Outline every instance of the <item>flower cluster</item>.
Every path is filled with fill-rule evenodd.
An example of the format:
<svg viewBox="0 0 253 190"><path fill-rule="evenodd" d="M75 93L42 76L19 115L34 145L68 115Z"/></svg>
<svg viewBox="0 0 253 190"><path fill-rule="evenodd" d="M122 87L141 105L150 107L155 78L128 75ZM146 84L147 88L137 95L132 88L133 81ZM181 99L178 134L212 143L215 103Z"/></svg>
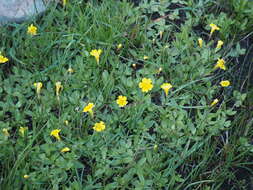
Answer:
<svg viewBox="0 0 253 190"><path fill-rule="evenodd" d="M61 91L63 90L63 86L60 81L59 81L55 83L55 92L58 100L59 100L59 96ZM38 96L39 97L40 97L42 86L43 88L43 83L41 82L36 82L33 84L36 90L36 92Z"/></svg>
<svg viewBox="0 0 253 190"><path fill-rule="evenodd" d="M227 69L225 63L226 63L224 59L220 58L218 58L218 59L215 66L214 65L214 69L220 69L225 70ZM210 34L210 38L215 31L219 31L220 29L221 28L216 25L217 24L212 23L209 25L211 29L210 32L209 36ZM215 50L215 52L219 51L222 47L224 43L222 40L219 40L217 43ZM230 81L226 80L222 81L221 80L220 84L222 87L226 87L230 86ZM203 40L202 38L198 38L198 44L201 49L203 46ZM215 99L214 99L212 103L209 105L213 106L215 105L220 101L217 98Z"/></svg>
<svg viewBox="0 0 253 190"><path fill-rule="evenodd" d="M154 86L153 81L149 78L142 78L138 85L143 93L147 93L152 90ZM123 95L119 95L116 100L117 105L121 108L125 107L128 103L127 97ZM100 49L93 49L89 54L94 57L98 65L99 64L100 58L103 51ZM93 117L94 114L93 111L95 104L91 102L84 107L82 112L88 113ZM165 82L160 87L164 92L166 97L168 96L169 92L173 87L171 83ZM93 129L98 132L104 131L106 128L106 124L102 121L94 124ZM218 58L216 65L215 64L214 69L219 69L226 70L225 60L222 58ZM60 95L60 94L63 89L63 84L59 81L55 83L55 92L58 100ZM43 82L36 82L33 84L36 90L36 94L40 97L41 91L43 87ZM61 140L60 133L62 129L55 129L51 131L50 136L52 136L59 141ZM37 34L37 27L32 24L27 28L27 33L33 36ZM215 31L219 31L221 29L215 24L212 23L209 25L211 29L210 32L210 38ZM20 127L19 130L20 135L24 137L25 134L28 129L27 127ZM219 83L221 87L227 87L230 85L230 81L224 80ZM215 50L216 51L220 50L224 44L220 39L217 43ZM0 51L0 63L5 63L9 61L8 58L3 56ZM200 48L204 48L203 47L204 42L202 38L198 38L198 44ZM2 131L5 136L9 137L10 135L7 128L4 128ZM210 106L215 106L219 101L216 97L211 103ZM65 147L59 152L69 152L71 148ZM117 50L119 51L123 46L122 44L117 44ZM71 67L66 71L69 73L73 73L74 71ZM148 60L149 58L147 55L143 56L143 60ZM158 73L162 72L162 68L159 68ZM68 125L68 121L66 119L65 124ZM66 1L63 1L64 6L66 3ZM131 65L135 68L136 64ZM162 32L160 35L162 36Z"/></svg>

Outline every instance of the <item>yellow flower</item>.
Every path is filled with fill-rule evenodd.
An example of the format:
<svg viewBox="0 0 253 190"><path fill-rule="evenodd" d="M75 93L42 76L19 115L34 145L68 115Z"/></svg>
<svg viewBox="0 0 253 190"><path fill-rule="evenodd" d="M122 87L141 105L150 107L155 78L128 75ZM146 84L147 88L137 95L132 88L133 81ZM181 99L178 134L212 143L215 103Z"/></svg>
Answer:
<svg viewBox="0 0 253 190"><path fill-rule="evenodd" d="M159 32L160 38L161 40L163 36L163 34L165 32L162 31Z"/></svg>
<svg viewBox="0 0 253 190"><path fill-rule="evenodd" d="M222 81L221 80L220 84L222 87L226 87L230 85L230 81L226 80Z"/></svg>
<svg viewBox="0 0 253 190"><path fill-rule="evenodd" d="M148 78L143 78L141 82L139 84L139 88L141 88L142 92L146 92L150 91L153 87L152 82L152 80Z"/></svg>
<svg viewBox="0 0 253 190"><path fill-rule="evenodd" d="M160 67L157 72L158 75L162 70L162 68Z"/></svg>
<svg viewBox="0 0 253 190"><path fill-rule="evenodd" d="M119 106L119 107L123 107L127 105L128 101L127 102L127 97L125 96L120 96L122 95L118 96L118 99L116 101Z"/></svg>
<svg viewBox="0 0 253 190"><path fill-rule="evenodd" d="M30 176L26 174L23 176L24 179L28 179Z"/></svg>
<svg viewBox="0 0 253 190"><path fill-rule="evenodd" d="M105 130L106 127L103 121L98 122L100 123L95 123L95 126L94 124L93 128L95 131L100 132L104 130Z"/></svg>
<svg viewBox="0 0 253 190"><path fill-rule="evenodd" d="M8 58L3 56L3 54L2 56L0 52L0 64L3 63L5 63L9 61L9 59Z"/></svg>
<svg viewBox="0 0 253 190"><path fill-rule="evenodd" d="M217 99L218 98L214 99L212 103L209 105L212 106L216 105L219 101L218 99Z"/></svg>
<svg viewBox="0 0 253 190"><path fill-rule="evenodd" d="M216 50L219 50L222 46L224 43L223 41L219 40L217 43Z"/></svg>
<svg viewBox="0 0 253 190"><path fill-rule="evenodd" d="M70 150L70 148L66 147L62 149L61 152L62 153L69 152Z"/></svg>
<svg viewBox="0 0 253 190"><path fill-rule="evenodd" d="M38 83L34 83L34 87L36 88L36 92L39 97L41 89L43 86L44 85L40 82L36 82Z"/></svg>
<svg viewBox="0 0 253 190"><path fill-rule="evenodd" d="M64 6L66 6L67 2L67 0L62 0L63 7Z"/></svg>
<svg viewBox="0 0 253 190"><path fill-rule="evenodd" d="M56 94L59 99L59 97L60 92L63 88L63 87L61 83L62 82L57 82L55 83L56 89Z"/></svg>
<svg viewBox="0 0 253 190"><path fill-rule="evenodd" d="M226 70L225 62L224 59L222 59L218 58L218 60L214 68L216 69L219 68L225 70Z"/></svg>
<svg viewBox="0 0 253 190"><path fill-rule="evenodd" d="M99 62L100 56L102 52L102 50L100 49L96 50L98 49L95 49L91 51L90 54L92 56L94 56L97 62L98 64Z"/></svg>
<svg viewBox="0 0 253 190"><path fill-rule="evenodd" d="M168 92L173 86L169 83L163 83L161 86L161 87L164 91L167 97L168 94Z"/></svg>
<svg viewBox="0 0 253 190"><path fill-rule="evenodd" d="M94 106L94 104L92 103L88 103L88 105L84 107L83 112L86 112L84 113L89 112L93 117L93 111L92 110Z"/></svg>
<svg viewBox="0 0 253 190"><path fill-rule="evenodd" d="M69 73L73 73L75 71L71 68L72 67L68 68L67 72Z"/></svg>
<svg viewBox="0 0 253 190"><path fill-rule="evenodd" d="M3 134L7 137L11 136L10 135L7 128L3 128L2 130Z"/></svg>
<svg viewBox="0 0 253 190"><path fill-rule="evenodd" d="M122 48L122 44L118 44L117 49L118 50L120 50Z"/></svg>
<svg viewBox="0 0 253 190"><path fill-rule="evenodd" d="M22 137L24 137L25 131L28 130L28 127L20 127L19 131Z"/></svg>
<svg viewBox="0 0 253 190"><path fill-rule="evenodd" d="M203 44L203 39L201 38L198 39L199 47L202 48Z"/></svg>
<svg viewBox="0 0 253 190"><path fill-rule="evenodd" d="M212 23L209 25L211 27L210 36L214 33L213 32L217 31L215 30L220 30L220 28L216 25Z"/></svg>
<svg viewBox="0 0 253 190"><path fill-rule="evenodd" d="M143 59L146 60L150 58L148 56L144 56Z"/></svg>
<svg viewBox="0 0 253 190"><path fill-rule="evenodd" d="M50 134L50 135L55 137L57 140L61 140L59 134L61 130L62 129L54 129L56 130L52 130Z"/></svg>
<svg viewBox="0 0 253 190"><path fill-rule="evenodd" d="M27 32L28 34L32 35L36 35L37 33L37 27L32 24L28 27Z"/></svg>
<svg viewBox="0 0 253 190"><path fill-rule="evenodd" d="M69 121L67 120L65 120L64 123L65 125L69 125Z"/></svg>
<svg viewBox="0 0 253 190"><path fill-rule="evenodd" d="M136 64L132 64L132 67L136 68Z"/></svg>

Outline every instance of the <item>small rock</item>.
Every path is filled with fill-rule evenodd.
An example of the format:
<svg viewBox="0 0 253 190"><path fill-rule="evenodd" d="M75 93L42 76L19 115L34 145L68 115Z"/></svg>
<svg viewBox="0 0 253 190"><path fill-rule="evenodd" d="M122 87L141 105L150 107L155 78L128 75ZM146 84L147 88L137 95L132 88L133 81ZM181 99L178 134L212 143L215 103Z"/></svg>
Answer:
<svg viewBox="0 0 253 190"><path fill-rule="evenodd" d="M41 13L44 11L45 11L46 7L51 0L0 0L0 25L7 24L5 23L12 22L21 22L31 17Z"/></svg>

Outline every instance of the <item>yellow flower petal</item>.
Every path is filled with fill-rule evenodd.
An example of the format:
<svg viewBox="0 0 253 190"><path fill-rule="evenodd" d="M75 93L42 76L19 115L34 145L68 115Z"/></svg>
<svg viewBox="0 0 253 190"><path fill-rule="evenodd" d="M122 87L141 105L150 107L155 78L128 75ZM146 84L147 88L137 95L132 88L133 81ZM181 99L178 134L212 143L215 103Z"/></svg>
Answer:
<svg viewBox="0 0 253 190"><path fill-rule="evenodd" d="M10 135L7 128L3 128L2 131L4 135L4 136L9 137Z"/></svg>
<svg viewBox="0 0 253 190"><path fill-rule="evenodd" d="M160 39L162 39L164 31L160 31L159 33Z"/></svg>
<svg viewBox="0 0 253 190"><path fill-rule="evenodd" d="M44 85L40 82L36 82L38 83L34 83L34 87L36 88L36 92L39 97L41 89L43 86Z"/></svg>
<svg viewBox="0 0 253 190"><path fill-rule="evenodd" d="M37 27L32 24L28 27L27 32L28 34L32 35L32 36L37 34Z"/></svg>
<svg viewBox="0 0 253 190"><path fill-rule="evenodd" d="M62 86L61 81L60 83L59 81L55 83L56 91L57 98L59 98L60 91L63 89L63 84Z"/></svg>
<svg viewBox="0 0 253 190"><path fill-rule="evenodd" d="M127 105L128 101L127 102L127 97L125 96L118 96L118 99L116 101L119 106L119 107L123 107Z"/></svg>
<svg viewBox="0 0 253 190"><path fill-rule="evenodd" d="M99 63L100 56L102 52L102 50L100 49L96 50L98 49L95 49L91 51L90 54L90 55L95 57L97 63Z"/></svg>
<svg viewBox="0 0 253 190"><path fill-rule="evenodd" d="M88 103L88 105L84 107L83 112L91 112L94 106L94 104L92 103Z"/></svg>
<svg viewBox="0 0 253 190"><path fill-rule="evenodd" d="M222 81L221 80L220 85L223 87L228 87L230 85L230 81L226 80Z"/></svg>
<svg viewBox="0 0 253 190"><path fill-rule="evenodd" d="M71 68L72 67L68 68L67 72L69 73L73 73L75 71Z"/></svg>
<svg viewBox="0 0 253 190"><path fill-rule="evenodd" d="M146 60L150 58L148 56L144 56L143 59Z"/></svg>
<svg viewBox="0 0 253 190"><path fill-rule="evenodd" d="M5 63L9 61L9 59L8 58L3 56L3 55L0 54L0 64L3 63Z"/></svg>
<svg viewBox="0 0 253 190"><path fill-rule="evenodd" d="M69 152L70 150L70 148L66 147L61 150L62 153Z"/></svg>
<svg viewBox="0 0 253 190"><path fill-rule="evenodd" d="M210 36L217 30L220 30L220 28L216 25L212 23L209 25L211 27Z"/></svg>
<svg viewBox="0 0 253 190"><path fill-rule="evenodd" d="M139 87L142 91L143 92L147 92L151 90L152 90L153 87L152 80L148 78L143 78L141 82L139 83Z"/></svg>
<svg viewBox="0 0 253 190"><path fill-rule="evenodd" d="M199 47L202 48L203 44L203 39L201 38L198 39Z"/></svg>
<svg viewBox="0 0 253 190"><path fill-rule="evenodd" d="M20 126L19 131L22 137L24 137L25 131L29 130L28 129L28 127L21 127Z"/></svg>
<svg viewBox="0 0 253 190"><path fill-rule="evenodd" d="M120 50L122 48L122 44L118 44L117 46L117 50Z"/></svg>
<svg viewBox="0 0 253 190"><path fill-rule="evenodd" d="M67 120L65 120L64 123L65 125L69 125L69 121Z"/></svg>
<svg viewBox="0 0 253 190"><path fill-rule="evenodd" d="M164 91L167 97L168 94L168 92L173 86L169 83L163 83L161 86L161 87Z"/></svg>
<svg viewBox="0 0 253 190"><path fill-rule="evenodd" d="M98 123L95 123L94 127L93 125L93 128L95 131L100 132L104 130L105 130L106 127L104 122L102 121Z"/></svg>
<svg viewBox="0 0 253 190"><path fill-rule="evenodd" d="M219 40L217 43L216 50L219 50L222 46L224 43L223 41Z"/></svg>
<svg viewBox="0 0 253 190"><path fill-rule="evenodd" d="M64 6L66 6L67 2L67 0L62 0L63 7Z"/></svg>
<svg viewBox="0 0 253 190"><path fill-rule="evenodd" d="M27 174L23 176L24 179L28 179L29 178L29 174L28 176Z"/></svg>
<svg viewBox="0 0 253 190"><path fill-rule="evenodd" d="M61 130L62 129L54 129L56 130L52 130L50 134L50 135L54 137L58 140L61 140L59 134Z"/></svg>
<svg viewBox="0 0 253 190"><path fill-rule="evenodd" d="M158 70L157 69L157 74L161 74L159 73L163 70L162 69L160 66Z"/></svg>
<svg viewBox="0 0 253 190"><path fill-rule="evenodd" d="M214 68L216 69L219 68L223 70L226 70L225 62L224 59L222 59L218 58L218 60Z"/></svg>
<svg viewBox="0 0 253 190"><path fill-rule="evenodd" d="M214 99L212 103L209 105L212 106L216 105L219 101L218 99L217 99L218 98Z"/></svg>

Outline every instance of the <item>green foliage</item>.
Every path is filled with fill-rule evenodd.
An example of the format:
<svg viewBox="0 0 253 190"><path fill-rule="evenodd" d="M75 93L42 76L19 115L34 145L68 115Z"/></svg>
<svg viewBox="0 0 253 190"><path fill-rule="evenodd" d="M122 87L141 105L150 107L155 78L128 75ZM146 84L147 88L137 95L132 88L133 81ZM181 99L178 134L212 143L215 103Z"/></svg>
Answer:
<svg viewBox="0 0 253 190"><path fill-rule="evenodd" d="M136 8L127 3L108 0L100 3L79 1L69 2L66 7L52 6L42 18L21 24L14 24L4 27L0 35L1 39L0 44L1 50L11 61L0 65L0 144L2 148L0 155L0 189L68 189L72 190L91 189L218 189L232 179L234 187L248 186L236 181L236 174L230 172L236 167L247 168L251 161L242 161L245 155L251 155L252 147L248 139L251 123L247 120L252 116L241 114L249 107L247 94L239 92L233 83L228 87L219 86L221 80L232 80L233 68L237 65L232 61L246 52L239 43L230 42L229 38L233 23L239 22L225 13L204 15L200 20L197 14L206 14L199 5L203 1L145 1ZM144 94L138 86L143 77L152 79L154 87L150 92ZM245 123L247 127L240 138L228 138L237 125L241 128ZM121 109L115 101L120 94L127 97L128 105ZM218 59L224 57L228 70L213 69ZM103 49L99 63L89 54L92 49ZM27 34L27 27L32 23L38 27L38 35L32 36ZM166 97L160 86L167 81L174 86ZM107 128L101 132L93 131L94 124L103 120ZM90 102L94 103L93 115L81 111ZM221 29L210 36L210 23L216 23ZM60 134L61 140L57 141L50 133L55 129L61 129ZM64 87L57 97L55 85L59 80ZM43 82L40 95L36 94L35 82ZM219 50L215 49L217 42L221 38L225 45ZM203 47L199 47L197 38L204 38ZM60 152L64 147L70 147L70 152ZM155 21L151 16L155 13L160 15ZM215 98L219 100L216 105L210 105ZM199 24L204 25L200 32L196 28ZM19 127L27 127L23 135ZM118 44L122 44L122 49L117 48ZM26 180L23 175L30 175ZM174 5L179 7L172 11ZM73 73L67 70L73 68Z"/></svg>

